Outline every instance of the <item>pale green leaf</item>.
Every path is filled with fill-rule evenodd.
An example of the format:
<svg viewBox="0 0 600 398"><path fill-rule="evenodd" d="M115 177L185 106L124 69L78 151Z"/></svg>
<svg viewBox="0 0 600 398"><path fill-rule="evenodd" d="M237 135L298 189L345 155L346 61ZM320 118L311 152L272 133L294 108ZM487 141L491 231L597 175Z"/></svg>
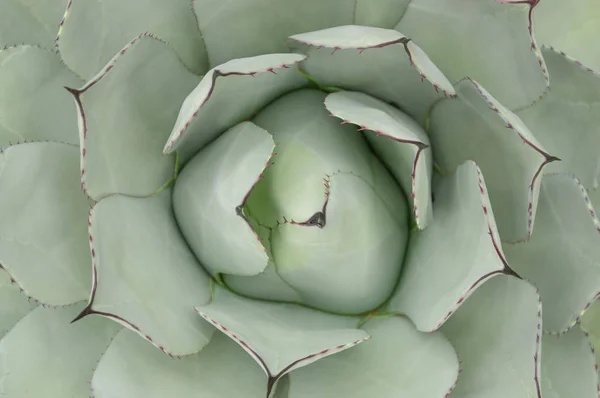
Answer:
<svg viewBox="0 0 600 398"><path fill-rule="evenodd" d="M236 342L257 362L267 375L269 380L268 384L270 392L277 379L295 369L311 364L320 359L347 349L369 339L368 333L353 327L356 323L356 319L327 314L295 305L264 302L243 298L217 287L210 304L196 308L200 315Z"/></svg>
<svg viewBox="0 0 600 398"><path fill-rule="evenodd" d="M434 159L444 172L449 173L466 160L473 160L477 162L485 177L491 203L494 209L499 231L503 241L513 242L527 239L533 228L541 178L541 171L545 165L558 159L547 152L518 117L501 104L476 82L467 78L457 85L458 99L440 101L431 111L428 132L434 151Z"/></svg>
<svg viewBox="0 0 600 398"><path fill-rule="evenodd" d="M274 143L270 134L250 122L244 122L227 131L197 154L183 169L176 182L173 194L173 208L179 227L186 239L187 243L207 270L214 274L221 273L240 275L254 275L260 273L267 266L268 256L266 251L243 209L246 200L270 159L274 148Z"/></svg>
<svg viewBox="0 0 600 398"><path fill-rule="evenodd" d="M239 346L222 334L215 334L206 347L196 354L177 359L169 357L131 331L123 329L116 337L101 359L94 373L92 381L92 388L95 398L162 398L170 396L178 398L247 398L251 397L262 398L266 396L266 379L260 368Z"/></svg>
<svg viewBox="0 0 600 398"><path fill-rule="evenodd" d="M579 326L575 326L568 333L559 335L544 334L542 340L543 353L541 358L542 390L543 398L569 398L573 397L584 398L597 398L599 389L598 378L596 367L596 360L588 339Z"/></svg>
<svg viewBox="0 0 600 398"><path fill-rule="evenodd" d="M78 144L76 117L69 94L64 90L63 86L78 86L83 82L66 68L62 63L58 54L35 46L23 45L0 49L0 105L0 146L6 146L11 143L28 140L51 140L74 144Z"/></svg>
<svg viewBox="0 0 600 398"><path fill-rule="evenodd" d="M551 48L543 47L542 51L551 77L551 88L544 97L531 106L522 110L517 113L534 134L537 139L542 142L549 152L559 157L563 161L550 164L545 172L573 172L586 188L598 187L600 179L600 74L587 69L570 57Z"/></svg>
<svg viewBox="0 0 600 398"><path fill-rule="evenodd" d="M142 196L150 195L173 177L175 156L163 156L162 148L184 99L200 79L186 70L166 43L145 35L140 35L120 51L93 79L80 89L72 90L78 110L81 147L82 179L86 193L96 200L114 193Z"/></svg>
<svg viewBox="0 0 600 398"><path fill-rule="evenodd" d="M412 0L395 29L412 38L429 54L433 62L454 82L467 76L481 83L502 103L510 109L515 109L528 105L542 95L547 85L547 75L542 57L528 28L530 24L528 17L531 6L528 1L488 0Z"/></svg>
<svg viewBox="0 0 600 398"><path fill-rule="evenodd" d="M70 304L88 297L91 286L91 263L86 220L89 209L89 202L80 188L78 147L66 144L41 142L15 145L0 153L0 251L0 263L23 289L24 293L45 304L56 305Z"/></svg>
<svg viewBox="0 0 600 398"><path fill-rule="evenodd" d="M356 398L371 397L385 398L416 397L444 397L450 390L457 378L459 369L458 359L452 347L440 332L428 333L419 333L407 318L395 317L376 318L367 322L362 328L372 336L370 340L351 349L290 373L290 387L289 398L332 397Z"/></svg>
<svg viewBox="0 0 600 398"><path fill-rule="evenodd" d="M0 47L22 43L33 45L38 45L49 49L53 47L60 23L66 8L68 0L3 0L0 4Z"/></svg>
<svg viewBox="0 0 600 398"><path fill-rule="evenodd" d="M354 24L359 25L371 26L390 29L396 25L406 10L411 0L355 0L355 11Z"/></svg>
<svg viewBox="0 0 600 398"><path fill-rule="evenodd" d="M87 80L96 74L128 42L141 33L148 32L167 42L190 70L196 73L204 73L208 68L208 61L203 40L190 4L190 0L171 0L167 2L160 0L70 0L63 24L58 35L57 43L64 60L70 68Z"/></svg>
<svg viewBox="0 0 600 398"><path fill-rule="evenodd" d="M574 178L565 174L551 174L543 177L535 228L530 241L504 247L511 267L520 275L528 280L539 289L544 306L544 330L554 332L566 331L576 323L582 310L600 294L600 223L590 203L584 187Z"/></svg>
<svg viewBox="0 0 600 398"><path fill-rule="evenodd" d="M596 0L578 0L576 4L563 0L544 0L539 2L533 13L534 30L536 38L540 44L552 46L567 53L593 69L600 72L600 51L597 50L598 46L597 39L600 35L600 3ZM552 72L550 74L553 80Z"/></svg>
<svg viewBox="0 0 600 398"><path fill-rule="evenodd" d="M480 285L495 275L501 274L506 264L483 176L475 163L467 162L457 168L456 172L450 177L445 177L437 181L434 191L436 199L434 210L435 216L431 225L423 231L413 231L409 244L407 257L404 261L404 270L397 289L388 305L388 310L406 313L421 331L429 331L438 329Z"/></svg>
<svg viewBox="0 0 600 398"><path fill-rule="evenodd" d="M333 86L366 93L397 106L416 119L418 123L423 123L426 110L439 97L455 95L454 89L449 81L422 50L408 38L394 30L363 26L349 25L291 36L288 40L291 50L308 54L308 59L301 63L302 69L324 86Z"/></svg>
<svg viewBox="0 0 600 398"><path fill-rule="evenodd" d="M117 324L98 317L92 317L73 324L69 323L83 307L84 302L70 307L51 309L38 307L21 320L0 342L0 396L6 397L31 398L49 397L76 398L86 397L90 395L89 385L94 367L120 328Z"/></svg>
<svg viewBox="0 0 600 398"><path fill-rule="evenodd" d="M193 0L194 8L206 45L212 67L235 58L248 57L263 54L283 52L287 51L285 40L287 36L299 33L352 23L355 0L301 0L280 0L276 1L262 0Z"/></svg>
<svg viewBox="0 0 600 398"><path fill-rule="evenodd" d="M456 388L452 394L452 398L472 398L541 397L539 378L540 368L541 314L541 303L535 288L523 281L511 276L499 276L490 279L479 288L472 295L440 329L456 350L461 363L461 373Z"/></svg>
<svg viewBox="0 0 600 398"><path fill-rule="evenodd" d="M406 196L412 198L413 215L419 228L424 229L430 221L432 216L431 201L431 187L432 157L428 138L421 126L404 113L380 100L359 92L339 92L328 95L325 101L325 105L328 111L337 118L342 119L343 123L351 123L358 126L363 130L370 144L402 187Z"/></svg>
<svg viewBox="0 0 600 398"><path fill-rule="evenodd" d="M268 54L249 58L235 59L211 69L184 101L170 136L163 150L167 154L179 148L185 161L228 128L251 117L268 103L285 93L305 85L305 81L296 70L296 63L306 58L298 54Z"/></svg>
<svg viewBox="0 0 600 398"><path fill-rule="evenodd" d="M90 241L93 247L94 274L93 289L88 306L80 315L98 314L114 320L133 330L162 350L172 355L185 355L197 352L208 343L213 331L211 326L199 319L192 307L205 304L210 300L210 281L178 230L171 208L171 190L165 190L160 195L145 199L114 195L100 201L90 212Z"/></svg>
<svg viewBox="0 0 600 398"><path fill-rule="evenodd" d="M0 339L22 318L35 308L36 304L32 300L28 300L26 296L20 292L20 288L16 284L12 282L9 274L0 269Z"/></svg>

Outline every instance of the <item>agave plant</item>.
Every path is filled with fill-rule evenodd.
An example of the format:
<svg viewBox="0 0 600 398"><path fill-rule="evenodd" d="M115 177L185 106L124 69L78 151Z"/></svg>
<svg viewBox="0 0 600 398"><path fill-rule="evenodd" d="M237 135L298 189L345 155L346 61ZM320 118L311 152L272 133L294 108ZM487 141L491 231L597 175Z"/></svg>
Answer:
<svg viewBox="0 0 600 398"><path fill-rule="evenodd" d="M600 253L600 223L593 207L600 208L600 52L595 41L600 34L598 1L524 0L236 0L44 0L0 0L0 265L0 396L9 398L264 397L453 397L598 397L600 389L594 348L600 343Z"/></svg>

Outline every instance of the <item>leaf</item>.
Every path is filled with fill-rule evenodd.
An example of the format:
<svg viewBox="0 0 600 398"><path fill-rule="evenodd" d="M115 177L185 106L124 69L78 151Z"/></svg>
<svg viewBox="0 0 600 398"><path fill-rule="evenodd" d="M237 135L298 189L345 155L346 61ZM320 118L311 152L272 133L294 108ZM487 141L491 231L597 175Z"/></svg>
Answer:
<svg viewBox="0 0 600 398"><path fill-rule="evenodd" d="M82 179L86 193L97 200L114 193L120 193L137 196L149 196L172 178L175 160L173 156L163 156L161 150L183 100L199 80L196 76L187 71L167 44L143 33L127 45L90 81L78 90L70 89L78 109L81 147ZM162 78L168 74L168 79Z"/></svg>
<svg viewBox="0 0 600 398"><path fill-rule="evenodd" d="M517 273L528 280L539 289L544 306L544 330L552 332L563 332L572 327L579 319L583 310L600 295L600 222L591 204L583 186L572 176L564 174L552 174L543 177L535 229L529 242L513 245L506 245L505 250L510 264Z"/></svg>
<svg viewBox="0 0 600 398"><path fill-rule="evenodd" d="M186 166L178 177L173 193L173 208L180 229L188 245L205 268L213 274L222 273L238 275L254 275L260 273L267 266L268 255L262 241L253 227L243 209L247 199L271 157L274 147L273 139L266 131L249 122L243 122L224 133L208 146L199 152Z"/></svg>
<svg viewBox="0 0 600 398"><path fill-rule="evenodd" d="M290 304L269 303L242 298L218 287L210 304L195 308L201 316L241 346L260 366L268 376L268 392L279 378L295 369L308 365L320 359L347 349L370 338L364 331L351 327L356 323L356 319L332 315Z"/></svg>
<svg viewBox="0 0 600 398"><path fill-rule="evenodd" d="M262 0L229 1L215 0L194 0L193 5L207 48L208 53L212 66L221 64L235 58L248 57L263 54L287 52L285 38L293 34L316 30L328 27L352 23L354 8L354 0L305 0L300 2L293 0L266 1Z"/></svg>
<svg viewBox="0 0 600 398"><path fill-rule="evenodd" d="M542 392L544 398L568 398L572 397L589 398L597 398L599 388L595 357L587 337L578 326L574 326L568 333L560 335L544 334L542 340L543 353L542 358Z"/></svg>
<svg viewBox="0 0 600 398"><path fill-rule="evenodd" d="M342 119L343 123L351 123L358 126L363 130L370 144L402 187L406 196L412 198L413 206L413 214L419 229L424 229L430 221L432 216L431 203L431 179L432 167L431 150L427 150L429 146L429 139L421 127L408 116L397 109L381 101L362 93L354 92L340 92L327 95L325 106L335 117Z"/></svg>
<svg viewBox="0 0 600 398"><path fill-rule="evenodd" d="M587 188L597 187L600 182L600 124L600 74L586 68L567 55L551 48L543 47L542 52L546 61L551 78L551 88L544 97L531 106L522 110L517 113L538 139L543 142L548 151L561 158L563 162L556 162L549 165L545 172L573 172Z"/></svg>
<svg viewBox="0 0 600 398"><path fill-rule="evenodd" d="M394 28L416 41L431 56L431 60L454 82L467 76L479 82L491 92L499 101L512 110L526 106L541 96L549 83L543 59L531 33L530 12L537 2L533 0L520 1L516 0L412 0L399 23Z"/></svg>
<svg viewBox="0 0 600 398"><path fill-rule="evenodd" d="M354 24L359 25L370 26L390 29L394 27L400 19L406 10L411 0L357 0L355 4L355 15Z"/></svg>
<svg viewBox="0 0 600 398"><path fill-rule="evenodd" d="M393 30L362 26L349 25L291 36L288 40L292 51L306 53L309 58L301 63L302 69L317 80L321 86L333 86L366 93L397 106L420 123L424 120L425 111L435 100L444 96L453 96L455 92L451 84L423 51L407 37ZM425 78L427 83L423 84Z"/></svg>
<svg viewBox="0 0 600 398"><path fill-rule="evenodd" d="M493 212L489 202L486 185L480 170L475 163L469 161L458 167L453 176L439 179L433 192L436 198L434 210L435 216L431 225L423 231L413 231L409 243L408 254L404 261L402 277L395 292L386 308L390 311L404 312L415 324L418 330L428 332L439 328L479 286L494 276L501 274L507 265L500 241Z"/></svg>
<svg viewBox="0 0 600 398"><path fill-rule="evenodd" d="M476 290L473 294L440 329L456 350L461 363L461 374L455 389L452 393L453 398L541 397L540 382L541 303L535 289L527 283L511 276L498 276L489 280Z"/></svg>
<svg viewBox="0 0 600 398"><path fill-rule="evenodd" d="M44 142L22 144L9 147L0 153L0 245L0 263L28 296L33 297L42 303L52 305L64 305L74 303L88 297L91 288L90 251L86 236L86 217L90 204L80 189L78 167L78 148L72 145Z"/></svg>
<svg viewBox="0 0 600 398"><path fill-rule="evenodd" d="M9 274L0 270L0 339L2 339L6 333L26 315L36 307L35 303L29 300L19 291L19 287L14 283L13 283Z"/></svg>
<svg viewBox="0 0 600 398"><path fill-rule="evenodd" d="M89 381L92 376L92 370L98 360L120 328L117 324L97 317L91 317L75 324L68 323L84 306L83 302L74 306L62 308L50 309L39 307L23 318L0 342L0 395L8 397L30 398L51 397L78 398L89 395Z"/></svg>
<svg viewBox="0 0 600 398"><path fill-rule="evenodd" d="M150 32L169 44L188 68L199 75L208 69L208 60L201 33L198 28L194 15L190 7L190 0L173 0L166 2L159 0L129 0L125 3L119 0L96 0L76 1L70 0L57 40L58 48L68 66L86 80L90 79L128 42L141 33Z"/></svg>
<svg viewBox="0 0 600 398"><path fill-rule="evenodd" d="M503 241L513 242L527 239L531 234L536 211L542 170L546 164L559 159L547 152L518 117L502 105L475 81L466 78L457 85L458 98L454 100L444 100L435 105L430 113L428 134L435 152L434 160L445 173L451 172L466 160L474 160L480 167L485 177L491 203L495 213L500 235Z"/></svg>
<svg viewBox="0 0 600 398"><path fill-rule="evenodd" d="M175 356L196 353L207 344L214 330L196 315L193 306L207 303L210 299L210 283L209 279L181 236L171 210L171 190L166 190L157 196L145 199L114 195L100 201L90 212L90 241L93 259L93 286L89 304L75 320L91 314L101 315L122 324L140 335L168 354Z"/></svg>
<svg viewBox="0 0 600 398"><path fill-rule="evenodd" d="M268 54L249 58L235 59L211 69L184 101L168 141L163 150L164 153L171 153L178 148L181 152L185 161L228 128L247 119L276 98L305 84L304 80L295 69L295 64L306 57L298 54Z"/></svg>
<svg viewBox="0 0 600 398"><path fill-rule="evenodd" d="M18 43L22 43L41 46L49 49L53 47L59 24L64 13L68 0L11 0L13 1L2 1L2 11L0 14L0 48L9 45L14 45Z"/></svg>
<svg viewBox="0 0 600 398"><path fill-rule="evenodd" d="M597 44L595 39L600 36L600 26L598 22L600 15L600 6L596 0L580 0L575 7L564 1L558 0L542 0L536 8L533 17L536 38L541 44L549 45L566 52L593 69L600 72L600 55L596 49ZM552 71L550 74L553 80Z"/></svg>
<svg viewBox="0 0 600 398"><path fill-rule="evenodd" d="M259 367L246 355L242 349L222 334L215 334L207 345L199 353L178 359L170 358L131 331L123 329L116 337L98 364L92 380L92 388L95 398L120 398L133 397L162 398L168 396L183 398L201 397L206 398L226 398L266 397L266 380Z"/></svg>
<svg viewBox="0 0 600 398"><path fill-rule="evenodd" d="M76 124L76 114L72 108L70 96L64 91L63 86L78 85L83 82L66 68L62 63L58 54L35 46L23 45L0 49L0 109L0 146L4 147L12 143L28 140L40 141L45 140L50 140L74 144L78 144L78 140Z"/></svg>
<svg viewBox="0 0 600 398"><path fill-rule="evenodd" d="M417 331L409 320L402 317L394 316L383 318L376 318L367 322L363 327L372 337L369 341L336 355L324 359L310 366L291 372L289 398L304 398L322 396L351 398L374 397L385 398L408 397L442 397L447 394L458 376L458 360L452 347L440 332L422 333Z"/></svg>
<svg viewBox="0 0 600 398"><path fill-rule="evenodd" d="M301 298L295 290L291 287L280 277L274 264L270 263L261 273L251 276L223 275L223 280L229 290L239 295L246 296L250 298L262 299L272 301L279 301L301 303Z"/></svg>

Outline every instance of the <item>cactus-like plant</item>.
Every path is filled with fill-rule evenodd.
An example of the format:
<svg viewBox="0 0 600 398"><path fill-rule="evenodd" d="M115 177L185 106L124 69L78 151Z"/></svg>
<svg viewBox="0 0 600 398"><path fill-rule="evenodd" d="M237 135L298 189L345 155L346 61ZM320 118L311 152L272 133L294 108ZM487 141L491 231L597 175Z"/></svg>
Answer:
<svg viewBox="0 0 600 398"><path fill-rule="evenodd" d="M600 222L594 208L600 208L600 22L598 0L141 0L0 0L0 388L1 398L115 398L178 397L249 398L370 397L393 398L599 397L598 369L593 347L600 346Z"/></svg>

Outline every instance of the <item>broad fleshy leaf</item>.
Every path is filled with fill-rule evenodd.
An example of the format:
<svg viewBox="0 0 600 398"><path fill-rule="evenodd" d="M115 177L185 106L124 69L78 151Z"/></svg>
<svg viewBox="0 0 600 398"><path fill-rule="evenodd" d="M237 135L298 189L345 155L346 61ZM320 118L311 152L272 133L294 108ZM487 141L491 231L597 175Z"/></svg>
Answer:
<svg viewBox="0 0 600 398"><path fill-rule="evenodd" d="M198 28L189 0L128 0L124 2L120 0L70 0L57 39L57 45L67 65L86 80L91 78L128 42L141 33L148 32L168 42L186 66L195 73L204 73L208 68L208 60L201 33Z"/></svg>
<svg viewBox="0 0 600 398"><path fill-rule="evenodd" d="M413 231L409 244L407 257L404 261L403 272L397 289L388 305L388 310L405 313L415 323L418 330L429 331L438 329L482 283L496 275L501 274L506 264L483 176L475 163L470 161L458 167L452 177L444 177L437 181L434 193L436 200L434 209L435 216L431 225L423 231Z"/></svg>
<svg viewBox="0 0 600 398"><path fill-rule="evenodd" d="M97 200L114 193L119 193L137 196L147 196L153 193L173 177L175 157L162 155L162 148L184 99L200 79L188 71L180 62L174 52L163 42L147 35L140 35L123 48L93 79L77 90L71 89L78 109L81 149L82 181L87 194Z"/></svg>
<svg viewBox="0 0 600 398"><path fill-rule="evenodd" d="M422 50L408 38L394 30L364 26L348 25L291 36L288 41L292 51L306 53L309 58L301 63L301 68L323 86L334 86L366 93L397 106L421 123L428 107L438 98L455 94L454 89L449 81Z"/></svg>
<svg viewBox="0 0 600 398"><path fill-rule="evenodd" d="M85 305L83 301L75 306L51 309L39 307L23 318L0 342L0 396L26 398L52 397L79 398L89 395L89 382L92 377L93 368L121 327L114 323L99 317L91 317L75 324L69 323Z"/></svg>
<svg viewBox="0 0 600 398"><path fill-rule="evenodd" d="M4 147L12 143L28 140L50 140L74 144L78 144L76 117L71 101L63 86L79 85L83 82L63 65L58 54L42 48L26 45L0 49L0 146ZM4 8L0 14L5 13Z"/></svg>
<svg viewBox="0 0 600 398"><path fill-rule="evenodd" d="M297 72L295 65L306 57L298 54L267 54L254 57L231 60L210 70L184 101L170 136L163 150L164 154L180 149L183 159L186 160L228 128L249 118L271 101L287 92L305 85L306 81Z"/></svg>
<svg viewBox="0 0 600 398"><path fill-rule="evenodd" d="M195 398L200 396L204 398L244 398L251 397L262 398L266 396L266 383L265 376L257 365L238 345L222 334L215 334L206 347L196 354L177 359L169 357L131 331L123 329L116 337L101 359L94 373L91 385L95 398L130 398L134 397L155 398L163 398L169 396L180 398Z"/></svg>
<svg viewBox="0 0 600 398"><path fill-rule="evenodd" d="M114 195L100 201L90 212L90 243L92 247L93 267L93 288L89 303L78 319L90 314L99 314L120 323L139 334L170 355L185 355L197 352L208 343L213 331L211 326L199 319L192 307L205 304L210 300L210 280L180 234L171 209L171 190L166 190L157 196L143 199Z"/></svg>
<svg viewBox="0 0 600 398"><path fill-rule="evenodd" d="M19 288L16 284L12 282L10 275L6 272L0 270L0 339L20 320L26 315L33 310L36 306L35 302L27 299L26 296L21 293Z"/></svg>
<svg viewBox="0 0 600 398"><path fill-rule="evenodd" d="M260 273L267 265L269 259L265 248L243 209L247 199L269 161L275 145L271 136L268 132L250 122L243 122L224 133L215 141L198 153L184 168L178 178L173 193L173 208L178 224L187 243L205 268L214 274L221 273L240 275L254 275Z"/></svg>
<svg viewBox="0 0 600 398"><path fill-rule="evenodd" d="M293 370L310 364L320 359L352 347L370 338L363 330L353 328L358 319L327 314L292 304L271 303L243 298L233 294L224 289L217 288L210 304L195 308L201 316L240 345L260 366L268 376L268 390L270 391L277 379Z"/></svg>
<svg viewBox="0 0 600 398"><path fill-rule="evenodd" d="M600 388L596 366L596 359L587 337L579 326L575 326L568 333L559 335L544 334L542 340L541 372L542 378L542 392L544 398L569 398L573 397L584 398L597 398Z"/></svg>
<svg viewBox="0 0 600 398"><path fill-rule="evenodd" d="M478 81L490 91L499 101L510 109L517 109L528 105L542 95L549 83L543 59L531 33L530 11L537 1L499 0L412 0L395 29L415 40L431 58L434 63L454 82L468 76Z"/></svg>
<svg viewBox="0 0 600 398"><path fill-rule="evenodd" d="M325 101L325 106L330 113L345 123L351 123L360 127L371 145L402 187L406 196L412 198L413 215L419 229L424 229L432 218L431 195L432 157L429 147L429 139L421 127L411 118L397 109L377 99L362 93L354 92L339 92L328 95Z"/></svg>
<svg viewBox="0 0 600 398"><path fill-rule="evenodd" d="M539 380L540 366L541 321L541 303L535 288L526 282L511 276L499 276L489 280L476 290L473 294L440 329L456 350L461 362L461 373L456 387L452 394L452 398L476 398L541 397L541 389Z"/></svg>
<svg viewBox="0 0 600 398"><path fill-rule="evenodd" d="M193 5L206 45L211 66L219 65L232 59L263 54L286 52L285 38L293 34L353 23L355 0L305 0L301 1L291 0L266 1L262 0L229 1L215 0L194 0Z"/></svg>
<svg viewBox="0 0 600 398"><path fill-rule="evenodd" d="M53 47L54 43L68 0L3 0L0 6L1 10L0 15L0 48L9 45L14 45L18 43L23 43L33 45L38 45L49 49Z"/></svg>
<svg viewBox="0 0 600 398"><path fill-rule="evenodd" d="M519 116L550 153L560 157L562 161L549 165L545 172L573 172L586 188L597 187L600 181L600 74L586 68L567 55L551 48L543 47L542 52L546 61L551 78L551 88L545 96L531 106L517 112Z"/></svg>
<svg viewBox="0 0 600 398"><path fill-rule="evenodd" d="M356 0L354 14L354 24L359 25L371 26L389 29L393 28L398 22L406 10L411 0Z"/></svg>
<svg viewBox="0 0 600 398"><path fill-rule="evenodd" d="M86 230L86 219L90 204L80 188L78 168L78 147L59 143L41 142L14 145L0 153L0 262L26 294L45 304L54 305L64 305L83 300L88 297L91 286L90 253Z"/></svg>
<svg viewBox="0 0 600 398"><path fill-rule="evenodd" d="M433 158L444 172L449 173L466 160L474 160L480 167L485 177L491 203L493 207L502 240L510 242L525 240L530 236L536 211L542 170L545 165L558 159L545 150L519 118L501 104L476 82L466 78L457 85L458 98L454 100L444 100L435 105L430 113L428 134L435 152Z"/></svg>
<svg viewBox="0 0 600 398"><path fill-rule="evenodd" d="M332 397L356 398L371 397L385 398L406 397L444 397L450 390L457 378L459 369L458 359L451 345L440 332L426 333L418 332L410 321L403 317L392 316L370 320L362 327L372 338L368 341L342 353L324 359L312 365L290 373L290 385L289 398Z"/></svg>
<svg viewBox="0 0 600 398"><path fill-rule="evenodd" d="M598 21L600 17L600 3L596 0L580 0L574 3L562 0L540 0L533 14L535 35L539 43L552 46L567 53L593 69L600 72L600 53L597 49L597 39L600 35L600 25ZM551 79L555 78L550 71Z"/></svg>
<svg viewBox="0 0 600 398"><path fill-rule="evenodd" d="M539 289L544 305L544 330L552 332L563 332L573 326L586 306L600 295L600 223L583 186L574 177L564 174L553 174L544 176L541 189L535 228L529 242L504 246L510 264L517 273L529 281Z"/></svg>

